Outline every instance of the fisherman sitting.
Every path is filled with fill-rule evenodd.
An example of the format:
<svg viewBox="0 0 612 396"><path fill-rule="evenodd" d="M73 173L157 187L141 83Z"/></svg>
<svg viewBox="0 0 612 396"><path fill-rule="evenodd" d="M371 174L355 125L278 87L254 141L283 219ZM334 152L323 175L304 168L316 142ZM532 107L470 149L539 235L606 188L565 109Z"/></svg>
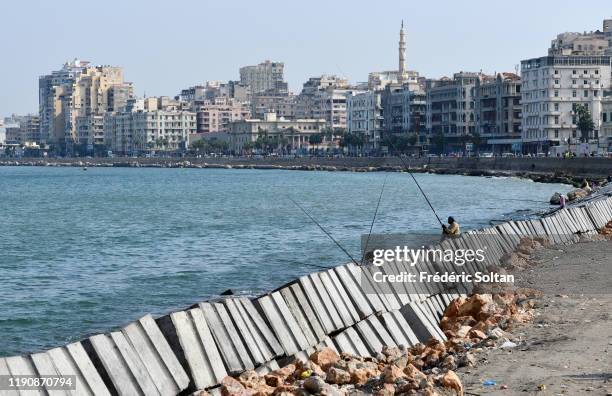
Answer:
<svg viewBox="0 0 612 396"><path fill-rule="evenodd" d="M448 217L448 225L442 225L443 230L443 234L444 236L448 236L455 237L460 235L460 228L459 224L455 221L453 217Z"/></svg>

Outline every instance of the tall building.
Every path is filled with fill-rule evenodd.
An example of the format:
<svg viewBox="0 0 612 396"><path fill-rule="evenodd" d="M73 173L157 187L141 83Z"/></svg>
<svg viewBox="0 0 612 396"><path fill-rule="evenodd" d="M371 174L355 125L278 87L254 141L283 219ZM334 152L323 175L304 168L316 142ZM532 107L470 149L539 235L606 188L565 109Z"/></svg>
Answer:
<svg viewBox="0 0 612 396"><path fill-rule="evenodd" d="M368 91L347 97L347 132L363 136L366 143L364 147L365 151L372 151L379 148L383 123L383 111L380 92Z"/></svg>
<svg viewBox="0 0 612 396"><path fill-rule="evenodd" d="M427 93L427 128L430 141L436 141L439 136L444 136L445 150L458 151L464 151L464 137L474 135L476 131L475 102L475 88L478 80L489 77L481 73L467 72L454 73L452 79L445 77L439 80L429 82Z"/></svg>
<svg viewBox="0 0 612 396"><path fill-rule="evenodd" d="M601 121L601 125L598 136L599 146L604 149L604 152L612 152L612 92L607 92L608 95L604 96L602 100Z"/></svg>
<svg viewBox="0 0 612 396"><path fill-rule="evenodd" d="M76 144L86 145L95 142L94 136L85 133L93 133L106 112L118 111L127 104L127 99L133 96L132 84L124 82L122 69L118 67L106 66L90 66L88 62L75 61L64 64L63 69L39 78L39 106L41 139L45 142L58 146L62 150L72 151Z"/></svg>
<svg viewBox="0 0 612 396"><path fill-rule="evenodd" d="M382 105L384 117L383 126L383 136L402 134L415 135L417 139L416 143L422 144L426 144L426 98L425 91L419 89L415 90L411 89L409 84L398 84L394 83L386 86L382 93Z"/></svg>
<svg viewBox="0 0 612 396"><path fill-rule="evenodd" d="M289 90L287 84L284 80L284 63L280 62L272 62L267 60L257 65L241 67L239 71L240 73L240 83L250 87L251 93L252 95L263 93L285 93Z"/></svg>
<svg viewBox="0 0 612 396"><path fill-rule="evenodd" d="M513 73L498 73L495 78L481 79L476 79L475 94L476 132L494 153L515 152L521 152L521 81L519 76Z"/></svg>
<svg viewBox="0 0 612 396"><path fill-rule="evenodd" d="M250 87L238 81L229 81L226 83L218 81L207 81L205 85L198 85L182 90L179 95L176 96L175 99L186 102L193 102L206 100L213 101L217 98L229 98L244 102L248 101L251 95Z"/></svg>
<svg viewBox="0 0 612 396"><path fill-rule="evenodd" d="M609 90L611 86L611 71L610 36L612 29L608 22L604 20L604 32L578 33L562 33L553 40L547 56L523 60L521 66L523 116L522 121L522 129L523 151L527 153L548 153L557 145L561 151L574 147L582 138L577 126L576 106L581 105L586 106L593 118L595 129L588 138L593 144L597 144L597 137L601 123L602 101L604 90Z"/></svg>

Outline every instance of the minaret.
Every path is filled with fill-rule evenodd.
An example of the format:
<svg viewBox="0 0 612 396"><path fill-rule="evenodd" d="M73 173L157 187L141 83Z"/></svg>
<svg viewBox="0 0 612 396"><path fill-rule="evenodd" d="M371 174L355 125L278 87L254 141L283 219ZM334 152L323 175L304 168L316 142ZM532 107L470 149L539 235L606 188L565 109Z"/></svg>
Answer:
<svg viewBox="0 0 612 396"><path fill-rule="evenodd" d="M406 50L405 41L405 37L403 20L402 20L400 32L399 49L399 59L398 78L398 82L402 84L405 76L405 48Z"/></svg>

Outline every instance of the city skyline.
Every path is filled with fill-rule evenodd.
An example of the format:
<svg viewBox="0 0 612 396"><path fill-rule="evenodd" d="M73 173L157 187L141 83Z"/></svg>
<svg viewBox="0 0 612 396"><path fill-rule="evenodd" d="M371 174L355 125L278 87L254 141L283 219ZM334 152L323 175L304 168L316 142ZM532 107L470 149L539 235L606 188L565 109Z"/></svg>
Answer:
<svg viewBox="0 0 612 396"><path fill-rule="evenodd" d="M175 96L184 88L211 80L238 80L240 67L258 63L268 59L285 63L285 73L290 92L298 92L309 77L324 74L336 74L354 82L366 81L368 72L397 69L397 29L403 18L406 31L407 69L419 71L422 76L436 78L462 70L488 72L513 71L522 59L537 56L543 53L558 32L594 30L601 24L603 1L577 15L557 2L555 19L541 22L551 9L544 4L530 4L530 13L523 13L519 1L512 10L478 7L480 0L461 6L451 3L436 9L431 5L395 4L388 2L374 10L360 8L360 2L324 5L331 23L320 23L326 19L309 19L313 11L304 5L294 13L305 16L298 21L276 13L266 13L267 7L251 10L255 5L238 1L227 4L204 5L184 0L176 10L158 10L154 7L138 10L143 3L124 4L120 14L110 12L114 2L108 2L102 11L89 4L82 4L75 10L67 11L74 2L64 1L52 5L32 0L28 4L10 4L11 11L32 16L33 23L25 25L14 18L0 26L2 37L17 37L4 48L13 60L2 65L2 84L4 94L0 99L0 116L38 112L38 77L75 57L96 63L123 67L127 81L133 82L136 94ZM144 20L157 21L156 11L168 14L167 20L185 21L180 27L185 33L180 34L169 25L167 30L142 26ZM93 22L105 22L98 31L105 35L74 34ZM499 29L494 20L504 19L504 12L516 18L512 29ZM109 18L117 15L134 20L130 26L113 26ZM207 15L217 13L228 18L208 18L202 27L194 26L198 14ZM72 13L73 30L56 23ZM41 37L56 38L42 47ZM454 19L465 22L460 26L448 24ZM49 34L42 36L41 30L49 29ZM98 16L83 20L82 15ZM366 15L373 23L364 23ZM35 44L37 51L27 51ZM539 23L522 23L539 19ZM119 40L122 35L133 39ZM487 35L478 35L489 28ZM505 44L510 37L516 41Z"/></svg>

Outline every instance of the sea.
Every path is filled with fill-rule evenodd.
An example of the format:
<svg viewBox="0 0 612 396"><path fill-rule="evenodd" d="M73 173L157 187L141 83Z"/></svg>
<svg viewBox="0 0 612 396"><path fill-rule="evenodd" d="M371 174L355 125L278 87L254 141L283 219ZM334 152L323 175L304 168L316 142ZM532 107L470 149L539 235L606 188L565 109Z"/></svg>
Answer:
<svg viewBox="0 0 612 396"><path fill-rule="evenodd" d="M121 327L147 313L158 316L216 296L228 289L239 295L256 296L310 272L349 261L347 256L292 200L300 205L352 255L359 258L361 236L369 232L383 185L384 189L373 227L373 233L438 233L441 227L408 173L373 172L369 173L274 170L122 168L34 167L0 167L0 357L39 351ZM492 222L550 209L549 198L555 192L568 192L568 185L538 183L518 178L493 178L452 175L415 174L417 180L441 218L453 216L464 230L488 226Z"/></svg>

